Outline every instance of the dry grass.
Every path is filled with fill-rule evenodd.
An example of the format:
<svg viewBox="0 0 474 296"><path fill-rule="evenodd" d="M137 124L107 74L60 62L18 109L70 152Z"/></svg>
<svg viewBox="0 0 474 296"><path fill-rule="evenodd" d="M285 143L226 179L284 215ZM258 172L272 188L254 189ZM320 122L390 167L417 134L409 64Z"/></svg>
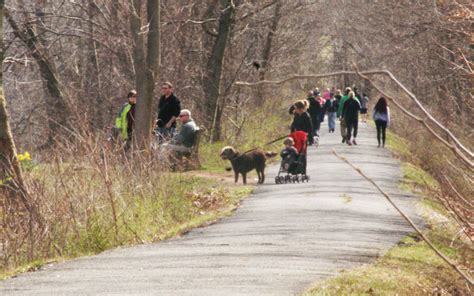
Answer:
<svg viewBox="0 0 474 296"><path fill-rule="evenodd" d="M468 295L472 293L464 280L429 248L424 241L415 236L408 236L397 245L391 249L374 263L351 270L343 270L338 276L318 283L304 295ZM425 233L436 246L440 250L452 260L461 266L466 271L472 270L473 253L472 243L467 236L460 231L460 226L450 212L443 206L442 202L435 198L435 194L442 194L441 185L434 176L420 167L424 162L412 154L410 145L416 145L420 150L422 146L416 143L412 144L390 132L388 136L388 148L399 157L405 160L402 167L404 177L401 187L405 190L413 192L421 196L420 208L427 223ZM430 159L425 157L425 161Z"/></svg>
<svg viewBox="0 0 474 296"><path fill-rule="evenodd" d="M217 218L226 212L251 190L247 187L226 187L218 181L169 172L167 163L159 159L156 154L125 154L120 150L109 150L100 148L101 139L83 137L82 141L67 147L58 147L53 151L36 158L34 166L24 172L24 177L30 191L30 196L40 215L40 221L33 221L28 212L12 199L3 199L1 214L4 231L1 244L1 269L5 273L15 270L20 266L36 266L50 258L67 258L100 252L121 245L158 241L177 234L187 229Z"/></svg>

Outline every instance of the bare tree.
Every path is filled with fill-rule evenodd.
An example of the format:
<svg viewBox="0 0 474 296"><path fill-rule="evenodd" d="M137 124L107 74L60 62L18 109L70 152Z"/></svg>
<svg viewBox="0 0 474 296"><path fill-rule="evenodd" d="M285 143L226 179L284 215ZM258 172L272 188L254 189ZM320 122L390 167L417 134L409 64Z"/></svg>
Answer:
<svg viewBox="0 0 474 296"><path fill-rule="evenodd" d="M261 81L265 80L267 72L269 71L273 41L275 37L278 26L281 19L281 9L283 4L281 0L276 0L275 9L270 26L269 26L267 35L263 49L261 62L260 66L259 64L255 65L258 68L262 67L259 72L259 77L257 78ZM257 107L263 105L264 101L263 93L261 88L257 89L257 94L256 103Z"/></svg>
<svg viewBox="0 0 474 296"><path fill-rule="evenodd" d="M40 73L44 83L44 85L48 92L48 111L49 115L47 118L49 126L48 139L47 144L51 145L56 141L55 138L60 135L64 135L63 128L70 128L69 119L72 115L60 86L55 70L45 52L45 48L41 44L32 22L28 21L24 22L22 29L14 19L9 9L5 6L4 11L5 16L15 35L18 38L24 43L28 50L30 55L35 59L40 69Z"/></svg>
<svg viewBox="0 0 474 296"><path fill-rule="evenodd" d="M219 140L221 136L221 120L223 108L219 104L219 99L221 95L221 81L226 47L234 20L236 6L239 3L232 0L219 0L219 4L218 8L223 10L222 11L219 17L217 32L208 32L214 39L211 52L208 58L203 81L203 90L205 97L201 111L204 115L206 113L205 122L206 125L211 128L211 141L214 139ZM214 5L210 6L209 12L215 9Z"/></svg>
<svg viewBox="0 0 474 296"><path fill-rule="evenodd" d="M140 0L134 0L132 9L133 13L130 23L134 44L134 61L136 76L136 84L139 95L139 99L137 103L137 108L135 125L136 131L136 139L138 146L142 148L147 147L150 141L152 132L152 115L153 97L156 79L158 75L160 55L160 1L150 0L146 0L146 27L142 23L142 8L143 2ZM148 37L145 45L144 32Z"/></svg>

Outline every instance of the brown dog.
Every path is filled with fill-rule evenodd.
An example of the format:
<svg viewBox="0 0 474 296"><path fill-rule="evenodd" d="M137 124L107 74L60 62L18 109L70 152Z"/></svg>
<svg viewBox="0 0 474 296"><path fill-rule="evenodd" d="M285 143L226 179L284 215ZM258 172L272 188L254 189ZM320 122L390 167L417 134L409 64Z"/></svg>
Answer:
<svg viewBox="0 0 474 296"><path fill-rule="evenodd" d="M273 152L265 152L259 149L242 154L241 154L232 147L231 146L227 146L222 149L220 156L222 159L231 161L235 176L235 181L237 184L239 174L241 174L243 179L243 184L246 184L246 177L248 172L254 169L256 169L258 177L258 183L260 184L264 183L265 177L264 171L265 169L265 164L267 157L273 157L277 154Z"/></svg>

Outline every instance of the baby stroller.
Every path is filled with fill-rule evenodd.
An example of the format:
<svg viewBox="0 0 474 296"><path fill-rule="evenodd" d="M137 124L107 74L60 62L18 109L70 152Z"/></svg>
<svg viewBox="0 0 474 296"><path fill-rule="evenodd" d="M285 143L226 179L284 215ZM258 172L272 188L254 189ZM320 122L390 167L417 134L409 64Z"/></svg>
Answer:
<svg viewBox="0 0 474 296"><path fill-rule="evenodd" d="M310 178L306 173L306 169L307 161L306 157L307 151L307 144L308 136L306 132L300 131L295 131L288 136L294 140L294 146L297 151L297 155L295 160L289 162L285 159L282 160L278 174L275 178L275 183L277 184L292 183L309 182Z"/></svg>

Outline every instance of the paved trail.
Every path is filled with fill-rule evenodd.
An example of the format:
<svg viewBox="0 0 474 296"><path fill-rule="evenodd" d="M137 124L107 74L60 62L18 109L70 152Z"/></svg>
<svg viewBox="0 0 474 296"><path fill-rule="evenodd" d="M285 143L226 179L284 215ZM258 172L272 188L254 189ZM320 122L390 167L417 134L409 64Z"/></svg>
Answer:
<svg viewBox="0 0 474 296"><path fill-rule="evenodd" d="M344 163L331 154L333 146L382 186L411 217L415 217L413 204L415 198L399 191L397 183L400 177L399 163L391 158L389 152L377 148L373 129L361 124L359 145L351 147L341 144L339 133L329 134L324 130L319 148L310 147L308 158L308 172L312 179L309 184L275 185L273 178L279 168L275 165L269 168L267 174L267 184L257 187L255 194L245 201L233 217L226 218L214 225L194 230L185 236L160 243L113 250L91 257L82 258L50 267L38 272L28 273L0 283L0 294L44 294L139 294L174 295L295 295L304 291L316 281L334 275L343 268L351 268L373 260L411 231L409 227L375 188Z"/></svg>

